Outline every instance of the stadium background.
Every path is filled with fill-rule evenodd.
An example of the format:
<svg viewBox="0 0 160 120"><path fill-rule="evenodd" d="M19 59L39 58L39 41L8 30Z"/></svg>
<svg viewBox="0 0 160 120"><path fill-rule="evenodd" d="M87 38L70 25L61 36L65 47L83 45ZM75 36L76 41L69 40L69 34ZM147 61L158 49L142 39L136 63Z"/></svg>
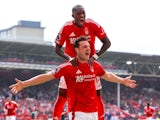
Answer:
<svg viewBox="0 0 160 120"><path fill-rule="evenodd" d="M40 22L28 21L19 21L18 24L6 29L0 30L0 120L3 120L4 116L4 107L5 97L10 96L18 102L19 106L18 111L17 120L31 120L31 114L37 114L37 120L46 120L52 116L53 105L57 95L58 85L59 80L52 81L35 87L31 87L24 90L16 95L12 95L9 90L8 86L16 82L13 80L16 78L23 80L28 79L34 76L48 71L54 68L65 61L57 55L54 51L54 46L50 42L44 41L44 29L46 28L40 26L41 24ZM160 117L160 89L159 85L160 81L160 56L150 55L143 55L139 54L116 52L108 51L103 55L98 60L106 70L110 71L120 76L124 77L132 74L132 78L137 80L138 87L134 89L127 88L121 85L117 84L110 83L102 80L103 92L103 98L105 105L106 116L119 116L128 120L132 120L143 117L143 109L147 102L150 102L156 109L156 113L155 117Z"/></svg>

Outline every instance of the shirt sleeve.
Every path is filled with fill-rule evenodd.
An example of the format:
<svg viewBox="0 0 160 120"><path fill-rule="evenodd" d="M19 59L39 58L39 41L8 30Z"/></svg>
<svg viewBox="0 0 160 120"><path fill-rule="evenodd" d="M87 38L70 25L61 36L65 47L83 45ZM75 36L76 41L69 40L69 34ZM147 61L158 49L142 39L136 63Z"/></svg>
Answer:
<svg viewBox="0 0 160 120"><path fill-rule="evenodd" d="M55 43L61 46L63 46L63 45L65 42L66 37L64 36L66 36L65 33L65 27L63 27L59 32L55 40Z"/></svg>
<svg viewBox="0 0 160 120"><path fill-rule="evenodd" d="M71 21L67 22L66 22L61 29L58 34L55 40L55 43L61 46L63 46L63 45L67 39L68 39L67 34L69 30L70 26L72 23Z"/></svg>
<svg viewBox="0 0 160 120"><path fill-rule="evenodd" d="M63 63L65 64L62 64L56 67L55 71L52 72L52 73L56 79L58 79L65 75L67 66L68 66L68 63Z"/></svg>
<svg viewBox="0 0 160 120"><path fill-rule="evenodd" d="M59 65L58 67L56 67L55 71L52 71L52 73L56 79L59 79L62 75L61 74L62 72L60 71L62 71Z"/></svg>
<svg viewBox="0 0 160 120"><path fill-rule="evenodd" d="M99 76L103 76L105 73L105 69L100 65L101 64L96 61L95 62L95 69L96 67L95 71L96 69L96 75Z"/></svg>
<svg viewBox="0 0 160 120"><path fill-rule="evenodd" d="M94 33L100 40L106 37L107 35L102 26L95 22L96 21L91 20L91 24L94 31Z"/></svg>

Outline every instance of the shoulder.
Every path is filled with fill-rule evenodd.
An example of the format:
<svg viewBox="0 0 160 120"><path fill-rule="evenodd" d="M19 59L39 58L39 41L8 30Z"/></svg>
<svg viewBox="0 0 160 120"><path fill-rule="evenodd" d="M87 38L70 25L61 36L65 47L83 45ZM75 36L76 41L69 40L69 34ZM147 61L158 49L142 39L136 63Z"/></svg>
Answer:
<svg viewBox="0 0 160 120"><path fill-rule="evenodd" d="M61 64L57 67L63 68L64 67L71 66L71 63L70 62L66 62L66 63Z"/></svg>
<svg viewBox="0 0 160 120"><path fill-rule="evenodd" d="M145 106L144 109L145 110L148 108Z"/></svg>
<svg viewBox="0 0 160 120"><path fill-rule="evenodd" d="M14 104L14 105L18 106L17 102L13 101L12 100L12 104Z"/></svg>
<svg viewBox="0 0 160 120"><path fill-rule="evenodd" d="M102 65L97 61L95 59L94 64L97 65Z"/></svg>
<svg viewBox="0 0 160 120"><path fill-rule="evenodd" d="M93 24L97 24L97 22L96 22L92 19L91 18L87 18L86 21L86 23Z"/></svg>
<svg viewBox="0 0 160 120"><path fill-rule="evenodd" d="M71 28L72 25L73 27L73 22L71 21L69 21L65 23L64 24L61 29L60 32L61 34L63 30L63 32L69 31L67 30Z"/></svg>
<svg viewBox="0 0 160 120"><path fill-rule="evenodd" d="M102 67L102 66L98 61L94 61L94 65L95 67L98 66L98 67Z"/></svg>
<svg viewBox="0 0 160 120"><path fill-rule="evenodd" d="M59 71L61 69L68 68L66 67L73 65L69 62L61 64L60 65L56 67L56 71Z"/></svg>
<svg viewBox="0 0 160 120"><path fill-rule="evenodd" d="M17 104L17 102L13 101L12 102L12 103Z"/></svg>
<svg viewBox="0 0 160 120"><path fill-rule="evenodd" d="M52 74L56 77L54 78L60 78L62 74L62 76L63 76L67 74L70 70L72 65L70 64L72 63L67 62L69 63L65 63L58 66L56 68L53 72L52 70Z"/></svg>
<svg viewBox="0 0 160 120"><path fill-rule="evenodd" d="M151 109L154 110L155 110L155 108L151 106Z"/></svg>
<svg viewBox="0 0 160 120"><path fill-rule="evenodd" d="M5 102L5 106L6 105L10 102Z"/></svg>
<svg viewBox="0 0 160 120"><path fill-rule="evenodd" d="M86 23L94 23L96 21L92 20L94 19L88 18L84 21L86 21Z"/></svg>
<svg viewBox="0 0 160 120"><path fill-rule="evenodd" d="M93 26L93 27L97 27L100 28L101 26L96 22L92 19L88 18L87 18L85 22L87 22L85 23Z"/></svg>
<svg viewBox="0 0 160 120"><path fill-rule="evenodd" d="M65 27L72 26L73 25L73 21L68 21L62 26Z"/></svg>

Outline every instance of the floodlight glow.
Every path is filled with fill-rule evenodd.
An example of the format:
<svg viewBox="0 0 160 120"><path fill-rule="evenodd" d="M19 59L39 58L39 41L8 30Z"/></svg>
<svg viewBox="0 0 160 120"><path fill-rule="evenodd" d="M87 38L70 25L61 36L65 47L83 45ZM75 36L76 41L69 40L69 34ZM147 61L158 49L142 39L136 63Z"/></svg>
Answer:
<svg viewBox="0 0 160 120"><path fill-rule="evenodd" d="M126 64L130 65L131 63L132 65L132 61L126 61Z"/></svg>

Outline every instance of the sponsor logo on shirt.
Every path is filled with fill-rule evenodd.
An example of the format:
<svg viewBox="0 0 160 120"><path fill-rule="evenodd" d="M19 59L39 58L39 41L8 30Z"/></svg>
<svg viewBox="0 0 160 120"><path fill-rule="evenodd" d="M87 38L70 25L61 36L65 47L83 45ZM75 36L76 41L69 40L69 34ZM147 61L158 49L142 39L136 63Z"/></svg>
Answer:
<svg viewBox="0 0 160 120"><path fill-rule="evenodd" d="M85 34L88 35L89 33L89 31L87 27L85 27Z"/></svg>
<svg viewBox="0 0 160 120"><path fill-rule="evenodd" d="M82 72L78 69L76 73L77 74L81 74Z"/></svg>
<svg viewBox="0 0 160 120"><path fill-rule="evenodd" d="M71 44L74 44L75 42L79 37L75 38L76 37L70 37L70 39L69 39ZM91 41L91 36L89 35L84 36L86 37L87 41Z"/></svg>
<svg viewBox="0 0 160 120"><path fill-rule="evenodd" d="M73 32L68 36L73 37L75 36L75 33Z"/></svg>
<svg viewBox="0 0 160 120"><path fill-rule="evenodd" d="M70 43L73 44L75 43L76 38L75 37L75 33L73 32L69 35L70 39Z"/></svg>
<svg viewBox="0 0 160 120"><path fill-rule="evenodd" d="M77 75L76 78L76 82L80 82L91 81L96 79L96 75L94 74L89 74L87 75Z"/></svg>

